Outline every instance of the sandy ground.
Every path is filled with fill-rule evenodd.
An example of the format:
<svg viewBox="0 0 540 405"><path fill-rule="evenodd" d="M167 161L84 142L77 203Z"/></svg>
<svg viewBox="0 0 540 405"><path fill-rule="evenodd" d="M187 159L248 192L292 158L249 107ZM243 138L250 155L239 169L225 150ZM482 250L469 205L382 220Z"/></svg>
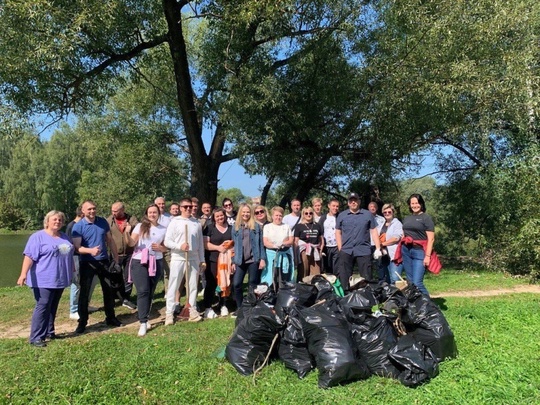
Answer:
<svg viewBox="0 0 540 405"><path fill-rule="evenodd" d="M136 317L136 310L129 314L118 315L118 319L122 322L124 326L116 328L112 328L105 325L103 321L105 316L102 310L90 315L89 323L85 333L109 333L122 332L129 329L134 334L138 332L139 323ZM540 293L540 285L523 285L512 288L489 290L477 290L457 292L448 292L432 295L432 298L461 297L471 297L469 298L496 296L505 294L524 293ZM28 337L30 330L29 320L26 322L22 322L15 325L8 326L0 324L0 338L15 338ZM55 322L56 333L59 338L66 338L78 336L73 332L77 326L77 321L73 320ZM165 308L151 311L150 324L154 327L164 324L165 316ZM151 334L152 329L150 329L149 334Z"/></svg>

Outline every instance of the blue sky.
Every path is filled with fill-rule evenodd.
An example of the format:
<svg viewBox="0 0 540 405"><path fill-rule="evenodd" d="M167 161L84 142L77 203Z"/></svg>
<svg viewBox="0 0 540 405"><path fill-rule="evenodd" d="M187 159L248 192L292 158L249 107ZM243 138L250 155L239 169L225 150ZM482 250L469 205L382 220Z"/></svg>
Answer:
<svg viewBox="0 0 540 405"><path fill-rule="evenodd" d="M239 188L246 197L253 197L260 196L262 189L266 183L266 178L263 176L256 176L250 177L240 165L237 159L232 161L222 164L219 171L219 178L218 187L224 189Z"/></svg>

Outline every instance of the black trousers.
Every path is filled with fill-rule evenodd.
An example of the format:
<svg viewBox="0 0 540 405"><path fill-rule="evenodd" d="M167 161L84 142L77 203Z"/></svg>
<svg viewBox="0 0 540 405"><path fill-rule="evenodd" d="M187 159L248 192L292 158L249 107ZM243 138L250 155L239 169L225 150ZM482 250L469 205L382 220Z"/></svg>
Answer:
<svg viewBox="0 0 540 405"><path fill-rule="evenodd" d="M90 289L94 275L97 275L100 281L103 294L103 299L106 317L107 321L115 318L114 302L115 290L112 286L111 275L108 271L110 260L101 260L99 261L80 261L80 289L78 305L79 325L87 326L88 320L88 306Z"/></svg>
<svg viewBox="0 0 540 405"><path fill-rule="evenodd" d="M349 290L349 279L353 273L353 268L356 261L360 276L364 278L368 281L373 281L372 273L371 260L371 255L361 256L356 256L350 255L340 250L339 255L339 266L338 277L342 286L345 292Z"/></svg>
<svg viewBox="0 0 540 405"><path fill-rule="evenodd" d="M131 276L137 291L137 304L138 318L141 323L148 321L152 302L157 284L163 274L163 259L156 260L156 276L149 276L148 267L141 264L140 260L133 259L131 263Z"/></svg>
<svg viewBox="0 0 540 405"><path fill-rule="evenodd" d="M339 251L337 247L325 247L324 250L326 256L324 256L324 272L329 274L333 274L338 275L338 261Z"/></svg>
<svg viewBox="0 0 540 405"><path fill-rule="evenodd" d="M204 304L205 308L211 308L216 301L219 301L219 307L223 306L225 299L220 295L218 298L216 294L217 282L217 262L206 261L207 265L205 270L205 274L206 284L204 290Z"/></svg>
<svg viewBox="0 0 540 405"><path fill-rule="evenodd" d="M122 269L124 285L118 288L118 292L121 298L124 299L129 300L132 292L133 283L128 282L129 274L129 263L130 265L132 255L124 255L119 257L119 264Z"/></svg>

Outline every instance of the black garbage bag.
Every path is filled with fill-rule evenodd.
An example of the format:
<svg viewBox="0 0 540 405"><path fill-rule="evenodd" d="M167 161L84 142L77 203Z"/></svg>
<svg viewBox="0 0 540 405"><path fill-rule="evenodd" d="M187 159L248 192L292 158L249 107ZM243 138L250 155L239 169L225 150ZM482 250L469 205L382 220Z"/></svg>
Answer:
<svg viewBox="0 0 540 405"><path fill-rule="evenodd" d="M328 388L344 382L368 378L370 373L366 364L359 359L357 350L349 330L349 325L339 308L335 299L300 311L300 317L309 352L314 357L319 373L318 385L322 388Z"/></svg>
<svg viewBox="0 0 540 405"><path fill-rule="evenodd" d="M397 306L401 308L405 307L408 301L403 292L398 288L396 286L385 283L383 283L373 288L374 293L380 303L391 301Z"/></svg>
<svg viewBox="0 0 540 405"><path fill-rule="evenodd" d="M409 302L402 314L402 320L406 328L408 333L412 334L416 339L431 348L436 357L439 362L443 361L447 358L455 358L458 353L454 335L444 315L438 306L429 298L421 293L415 285L411 285L405 290L405 294Z"/></svg>
<svg viewBox="0 0 540 405"><path fill-rule="evenodd" d="M337 296L335 293L334 288L332 284L328 279L321 275L317 275L312 278L311 283L313 285L317 288L318 292L316 299L316 301L324 300L329 300L337 298Z"/></svg>
<svg viewBox="0 0 540 405"><path fill-rule="evenodd" d="M286 321L286 325L281 334L278 356L283 362L287 368L294 370L300 379L304 378L315 366L314 361L309 353L306 340L304 336L298 310L292 305L288 310L288 317Z"/></svg>
<svg viewBox="0 0 540 405"><path fill-rule="evenodd" d="M226 347L225 354L226 358L235 368L240 373L244 375L250 375L263 363L271 348L273 339L283 327L283 322L275 313L273 307L262 300L250 309L250 315L243 318L241 322L236 328L229 342ZM277 351L277 343L273 349Z"/></svg>
<svg viewBox="0 0 540 405"><path fill-rule="evenodd" d="M355 290L339 300L339 303L347 320L352 323L357 324L361 324L365 321L366 317L372 314L372 307L378 305L378 302L371 288L367 287Z"/></svg>
<svg viewBox="0 0 540 405"><path fill-rule="evenodd" d="M269 287L266 283L264 283L254 287L250 286L247 294L244 298L241 306L236 310L237 317L235 322L235 326L238 326L245 317L248 317L252 310L255 305L260 302L264 302L272 306L274 306L276 299L276 295L273 288ZM265 291L262 293L258 292L260 291Z"/></svg>
<svg viewBox="0 0 540 405"><path fill-rule="evenodd" d="M388 355L395 366L401 372L398 376L399 381L404 385L410 387L415 387L424 383L438 375L439 371L438 361L431 349L420 342L416 341L414 337L410 335L406 335L399 338L395 346L389 351Z"/></svg>
<svg viewBox="0 0 540 405"><path fill-rule="evenodd" d="M309 307L316 303L318 293L317 286L300 282L298 283L292 283L282 282L280 288L277 294L275 306L276 313L284 319L288 311L291 306L304 307Z"/></svg>
<svg viewBox="0 0 540 405"><path fill-rule="evenodd" d="M397 344L398 336L392 324L392 320L385 316L367 316L362 324L351 324L351 331L352 335L359 353L360 359L366 363L371 373L380 376L394 378L398 378L400 372L388 358L388 352Z"/></svg>

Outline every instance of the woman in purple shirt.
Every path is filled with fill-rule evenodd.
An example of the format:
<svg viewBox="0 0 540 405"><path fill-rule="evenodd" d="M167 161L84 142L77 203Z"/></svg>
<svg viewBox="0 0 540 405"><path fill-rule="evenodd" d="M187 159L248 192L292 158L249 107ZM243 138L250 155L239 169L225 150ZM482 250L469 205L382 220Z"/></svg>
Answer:
<svg viewBox="0 0 540 405"><path fill-rule="evenodd" d="M59 211L51 211L44 217L44 229L31 235L23 252L24 257L20 276L17 283L20 287L26 284L32 288L36 303L31 322L30 344L37 347L46 347L45 339L55 339L54 323L59 302L64 289L70 285L74 268L73 256L74 248L67 235L60 232L65 220L64 214Z"/></svg>

